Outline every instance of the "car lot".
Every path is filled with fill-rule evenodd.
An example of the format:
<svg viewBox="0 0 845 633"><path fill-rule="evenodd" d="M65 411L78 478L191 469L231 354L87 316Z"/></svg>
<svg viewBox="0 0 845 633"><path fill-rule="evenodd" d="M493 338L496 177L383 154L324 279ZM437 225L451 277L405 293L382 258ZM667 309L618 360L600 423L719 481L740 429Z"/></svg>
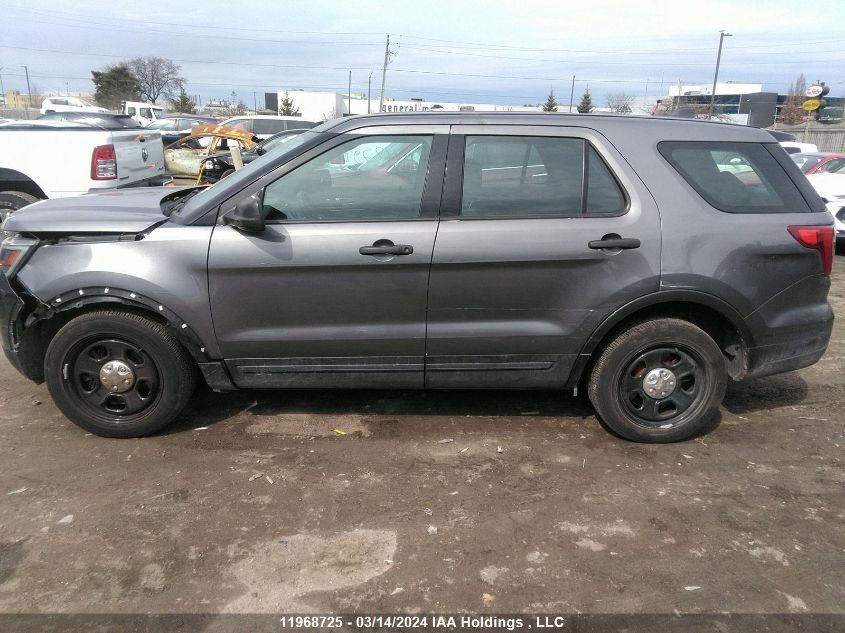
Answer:
<svg viewBox="0 0 845 633"><path fill-rule="evenodd" d="M0 369L0 612L396 612L717 612L842 613L845 602L845 472L843 468L845 323L837 321L829 351L815 367L730 388L718 425L710 434L674 445L639 445L613 438L598 426L585 399L549 392L282 392L198 393L178 423L164 434L141 440L104 440L84 433L60 416L44 388L25 381L3 359ZM845 258L837 256L831 300L838 314L845 310Z"/></svg>

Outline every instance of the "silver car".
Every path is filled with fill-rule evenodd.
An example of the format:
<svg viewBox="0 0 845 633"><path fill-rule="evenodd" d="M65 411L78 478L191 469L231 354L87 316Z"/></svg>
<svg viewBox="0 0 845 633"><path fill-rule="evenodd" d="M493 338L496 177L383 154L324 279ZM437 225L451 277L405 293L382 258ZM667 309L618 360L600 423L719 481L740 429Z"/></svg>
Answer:
<svg viewBox="0 0 845 633"><path fill-rule="evenodd" d="M55 402L69 419L98 436L131 437L154 433L174 420L188 401L199 376L217 391L248 388L586 389L599 417L611 431L634 441L670 442L706 431L716 418L726 383L804 367L817 361L827 348L833 317L827 298L833 253L832 218L796 166L768 133L755 129L697 121L596 115L426 113L351 117L309 130L208 189L136 189L40 202L13 214L3 226L9 234L0 251L0 314L7 357L26 377L47 383Z"/></svg>

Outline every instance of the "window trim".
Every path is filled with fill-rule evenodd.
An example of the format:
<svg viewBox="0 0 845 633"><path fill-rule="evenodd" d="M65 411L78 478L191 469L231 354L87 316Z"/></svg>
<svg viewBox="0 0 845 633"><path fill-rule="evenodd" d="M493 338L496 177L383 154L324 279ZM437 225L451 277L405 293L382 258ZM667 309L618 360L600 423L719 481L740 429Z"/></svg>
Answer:
<svg viewBox="0 0 845 633"><path fill-rule="evenodd" d="M521 131L497 129L491 125L491 129L478 132L451 134L447 162L447 180L441 213L442 218L465 221L546 219L618 218L628 214L633 206L630 194L608 162L601 150L586 136L575 134L539 134L532 130ZM464 159L467 136L491 136L503 138L572 139L582 141L582 188L580 213L576 214L487 215L475 216L465 216L461 214L463 193ZM599 212L587 213L588 162L589 148L594 150L622 194L624 204L621 210L614 212Z"/></svg>
<svg viewBox="0 0 845 633"><path fill-rule="evenodd" d="M260 195L262 202L267 187L288 174L331 150L355 140L364 140L384 136L426 136L432 139L426 175L422 191L419 216L406 218L329 219L287 219L267 220L265 225L270 226L301 224L354 224L396 222L415 222L437 220L445 169L445 164L448 135L422 128L418 130L409 129L405 132L396 133L386 132L382 134L341 134L313 149L321 151L314 153L308 152L305 160L288 163L292 167L261 184L251 195ZM236 199L241 199L239 194Z"/></svg>

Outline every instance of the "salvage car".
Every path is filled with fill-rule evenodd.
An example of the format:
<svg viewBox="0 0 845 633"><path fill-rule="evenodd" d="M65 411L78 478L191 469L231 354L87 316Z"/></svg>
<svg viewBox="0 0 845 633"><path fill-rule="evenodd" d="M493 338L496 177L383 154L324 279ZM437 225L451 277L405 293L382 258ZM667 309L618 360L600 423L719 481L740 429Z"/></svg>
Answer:
<svg viewBox="0 0 845 633"><path fill-rule="evenodd" d="M45 381L58 408L79 427L102 436L133 437L154 433L175 420L191 396L199 372L211 388L585 389L601 422L624 439L647 442L674 442L714 428L728 380L743 380L807 367L823 356L831 333L833 314L827 299L834 253L831 215L801 172L767 132L742 126L667 118L507 113L407 113L348 117L305 132L209 188L135 190L37 203L7 218L0 260L0 315L3 346L12 364L30 380ZM380 154L387 147L408 158L402 169L331 170L348 156ZM738 155L756 176L752 185L719 166Z"/></svg>
<svg viewBox="0 0 845 633"><path fill-rule="evenodd" d="M213 154L205 160L202 178L204 182L213 183L235 172L235 167L231 152L227 151ZM259 143L254 147L243 152L241 156L243 164L247 164L262 156L277 146L286 142L306 130L302 129L292 129L274 135Z"/></svg>
<svg viewBox="0 0 845 633"><path fill-rule="evenodd" d="M837 246L845 245L845 172L824 171L807 175L807 179L822 199L833 216L836 233Z"/></svg>
<svg viewBox="0 0 845 633"><path fill-rule="evenodd" d="M166 167L169 173L196 177L200 178L206 161L209 157L224 148L231 153L232 144L236 144L242 152L253 148L256 144L256 140L252 133L245 131L214 124L205 124L192 127L191 134L173 143L164 150L164 158Z"/></svg>

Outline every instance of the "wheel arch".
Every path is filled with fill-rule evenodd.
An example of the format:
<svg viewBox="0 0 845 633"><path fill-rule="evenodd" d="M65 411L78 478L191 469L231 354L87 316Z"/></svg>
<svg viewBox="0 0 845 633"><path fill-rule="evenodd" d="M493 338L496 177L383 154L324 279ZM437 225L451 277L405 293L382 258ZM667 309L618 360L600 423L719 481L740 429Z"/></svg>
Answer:
<svg viewBox="0 0 845 633"><path fill-rule="evenodd" d="M207 351L207 346L193 329L172 310L151 298L136 292L114 288L82 288L65 293L50 300L49 304L40 303L27 312L17 329L18 353L25 375L36 382L43 382L43 364L47 348L55 335L67 323L78 316L101 309L118 307L123 310L148 317L164 325L197 364L209 363L211 359Z"/></svg>
<svg viewBox="0 0 845 633"><path fill-rule="evenodd" d="M712 295L691 290L673 290L660 292L640 298L618 309L606 318L592 333L582 348L565 387L572 388L589 375L589 368L601 351L617 333L635 323L654 318L679 318L695 324L707 333L719 346L726 358L729 376L735 380L741 379L747 372L748 349L754 345L753 335L742 316L731 305Z"/></svg>
<svg viewBox="0 0 845 633"><path fill-rule="evenodd" d="M32 195L40 199L44 199L48 198L43 189L34 179L19 171L8 168L0 168L0 191L18 191Z"/></svg>

